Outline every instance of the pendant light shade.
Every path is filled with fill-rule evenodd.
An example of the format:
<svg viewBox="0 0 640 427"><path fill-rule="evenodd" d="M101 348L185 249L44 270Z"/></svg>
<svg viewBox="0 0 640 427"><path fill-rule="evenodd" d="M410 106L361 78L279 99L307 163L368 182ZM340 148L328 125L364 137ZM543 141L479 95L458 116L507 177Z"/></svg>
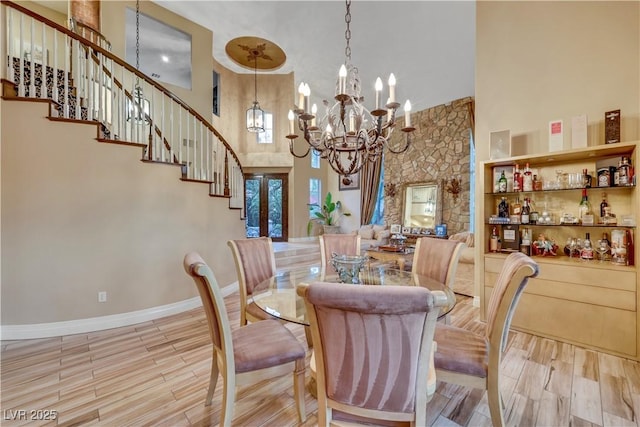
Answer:
<svg viewBox="0 0 640 427"><path fill-rule="evenodd" d="M264 112L260 107L257 98L257 56L254 55L254 101L252 107L247 110L246 117L246 127L249 132L257 133L265 131L265 116Z"/></svg>

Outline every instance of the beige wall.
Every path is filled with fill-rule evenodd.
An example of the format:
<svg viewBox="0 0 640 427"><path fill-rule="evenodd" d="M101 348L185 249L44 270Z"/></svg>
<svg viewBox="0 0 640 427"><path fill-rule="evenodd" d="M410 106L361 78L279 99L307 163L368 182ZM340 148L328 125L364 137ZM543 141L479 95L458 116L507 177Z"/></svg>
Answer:
<svg viewBox="0 0 640 427"><path fill-rule="evenodd" d="M517 142L515 150L520 153L540 153L548 151L547 127L550 120L562 119L565 125L564 148L570 148L571 135L570 122L573 115L588 114L588 142L590 146L602 144L604 137L603 120L605 111L620 109L622 117L621 136L622 141L640 140L640 2L524 2L505 2L479 1L476 10L476 152L478 162L489 159L490 132L509 129ZM482 176L476 178L476 201L482 202ZM484 224L482 204L476 209L475 224ZM480 241L476 240L477 255L487 246ZM482 272L480 263L476 263L476 284Z"/></svg>
<svg viewBox="0 0 640 427"><path fill-rule="evenodd" d="M141 163L141 149L95 142L96 126L48 121L46 117L48 104L2 101L1 135L2 141L1 163L2 271L2 325L11 325L57 322L131 312L177 302L197 296L195 287L182 268L182 258L187 251L198 250L211 266L222 286L236 281L234 262L225 241L244 236L244 221L240 220L238 210L229 210L227 199L209 197L207 185L180 181L180 167ZM97 303L97 291L108 291L108 303Z"/></svg>
<svg viewBox="0 0 640 427"><path fill-rule="evenodd" d="M477 4L476 101L476 128L477 156L479 160L489 159L489 132L509 129L517 144L514 150L520 153L535 153L547 151L548 121L562 119L565 125L564 140L565 148L570 148L571 134L571 117L586 113L588 117L589 145L603 144L604 135L603 120L605 111L620 109L622 117L622 141L639 140L640 114L640 2L503 2L481 1Z"/></svg>

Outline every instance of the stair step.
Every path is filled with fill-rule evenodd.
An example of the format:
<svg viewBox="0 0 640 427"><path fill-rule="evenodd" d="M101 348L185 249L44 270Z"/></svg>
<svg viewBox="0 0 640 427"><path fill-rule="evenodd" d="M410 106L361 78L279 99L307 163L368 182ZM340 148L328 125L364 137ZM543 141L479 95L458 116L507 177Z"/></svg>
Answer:
<svg viewBox="0 0 640 427"><path fill-rule="evenodd" d="M274 242L274 253L277 269L280 269L284 267L301 266L320 264L320 249L317 241L307 243L282 243Z"/></svg>

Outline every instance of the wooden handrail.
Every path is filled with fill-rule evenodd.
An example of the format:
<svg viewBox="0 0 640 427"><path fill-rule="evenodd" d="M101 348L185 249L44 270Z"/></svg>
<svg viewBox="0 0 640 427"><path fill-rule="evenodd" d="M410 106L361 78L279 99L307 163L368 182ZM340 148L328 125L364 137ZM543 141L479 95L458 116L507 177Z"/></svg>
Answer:
<svg viewBox="0 0 640 427"><path fill-rule="evenodd" d="M146 84L150 85L178 104L209 129L220 141L231 154L242 172L242 166L238 157L235 152L223 136L206 120L196 111L183 101L176 95L145 74L141 72L107 50L102 47L45 17L39 15L12 1L6 0L0 0L1 3L19 11L24 14L55 29L71 38L91 47L95 51L99 52L103 55L124 68L129 72L142 79L145 80Z"/></svg>
<svg viewBox="0 0 640 427"><path fill-rule="evenodd" d="M88 25L72 17L70 21L72 28L77 27L85 29L90 33L94 34L96 35L98 39L102 40L107 46L110 51L111 47L111 43L108 40L102 33Z"/></svg>

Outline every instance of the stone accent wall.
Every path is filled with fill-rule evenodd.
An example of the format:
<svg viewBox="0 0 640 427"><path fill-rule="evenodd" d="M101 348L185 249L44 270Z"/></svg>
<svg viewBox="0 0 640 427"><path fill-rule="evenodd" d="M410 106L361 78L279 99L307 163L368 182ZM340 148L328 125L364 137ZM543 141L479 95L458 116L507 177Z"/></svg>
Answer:
<svg viewBox="0 0 640 427"><path fill-rule="evenodd" d="M100 24L100 0L71 0L70 5L70 9L71 17L80 22L94 29L99 32L101 31Z"/></svg>
<svg viewBox="0 0 640 427"><path fill-rule="evenodd" d="M473 119L471 115L473 98L468 97L411 114L412 123L416 128L412 135L413 141L408 150L401 154L385 154L384 167L385 195L385 223L390 224L400 224L402 217L404 184L420 182L436 182L441 184L442 222L447 225L448 235L469 229L470 217L469 207L470 135ZM452 195L444 191L443 180L455 175L459 175L462 180L462 190L455 203ZM391 143L393 147L398 147L405 135L397 129L392 136Z"/></svg>

